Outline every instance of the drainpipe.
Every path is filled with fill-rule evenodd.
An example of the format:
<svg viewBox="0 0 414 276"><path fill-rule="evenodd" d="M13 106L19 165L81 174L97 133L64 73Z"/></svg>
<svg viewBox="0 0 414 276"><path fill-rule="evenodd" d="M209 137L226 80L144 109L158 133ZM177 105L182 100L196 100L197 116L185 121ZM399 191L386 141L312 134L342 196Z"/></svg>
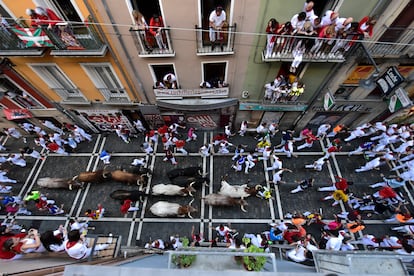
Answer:
<svg viewBox="0 0 414 276"><path fill-rule="evenodd" d="M137 81L144 96L146 103L149 103L149 100L141 82L138 75L137 76L136 70L132 70L134 77ZM124 40L123 42L122 36L118 36L122 50L127 56L128 62L132 69L134 67L130 57L124 45ZM135 92L134 85L130 83L129 79L123 69L121 72L129 86L130 90L137 99L139 98L137 93ZM114 22L113 17L107 4L107 0L103 0L102 3L109 18L111 22ZM107 44L108 48L115 61L117 65L121 67L121 64L117 56L109 43ZM88 1L84 1L89 13L90 13L95 22L97 22L95 14L93 10ZM102 29L99 25L96 25L101 37L106 37ZM117 26L113 25L115 33L119 34L119 30Z"/></svg>

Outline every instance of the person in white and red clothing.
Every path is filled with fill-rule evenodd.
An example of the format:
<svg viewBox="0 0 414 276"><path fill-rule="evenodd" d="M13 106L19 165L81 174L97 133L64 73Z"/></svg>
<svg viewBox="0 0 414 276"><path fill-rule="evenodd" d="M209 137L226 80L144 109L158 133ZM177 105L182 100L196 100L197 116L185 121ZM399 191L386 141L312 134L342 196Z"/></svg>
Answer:
<svg viewBox="0 0 414 276"><path fill-rule="evenodd" d="M84 259L88 258L92 252L92 248L90 248L85 240L85 236L80 234L79 230L73 230L68 233L68 239L64 241L64 247L67 254L72 258L77 260ZM105 244L99 244L95 245L94 252L104 250L108 248L112 242L112 238L110 233L110 236Z"/></svg>

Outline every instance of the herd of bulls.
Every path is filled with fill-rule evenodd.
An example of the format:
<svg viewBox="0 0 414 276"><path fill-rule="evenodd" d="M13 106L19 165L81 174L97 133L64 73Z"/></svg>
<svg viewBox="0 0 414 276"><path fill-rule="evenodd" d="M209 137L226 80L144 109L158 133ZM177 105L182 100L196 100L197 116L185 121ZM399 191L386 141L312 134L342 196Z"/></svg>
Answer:
<svg viewBox="0 0 414 276"><path fill-rule="evenodd" d="M149 196L189 196L193 197L193 193L204 185L209 186L210 182L210 178L203 174L201 167L195 167L179 168L169 171L167 175L172 184L157 184L152 187L150 194L143 192L152 173L149 169L142 167L131 167L126 170L117 169L112 171L105 169L92 172L82 172L71 179L55 178L40 178L37 182L39 186L46 188L64 188L72 190L73 187L82 188L85 183L101 183L109 180L128 184L138 185L140 189L132 190L115 190L110 195L111 198L122 201L128 199L135 202ZM219 192L206 195L203 199L207 205L216 206L240 206L242 211L246 212L245 207L247 203L244 198L257 194L259 187L250 187L246 185L231 185L223 178ZM187 215L192 218L191 213L198 211L191 204L194 199L187 205L182 205L165 201L159 201L152 205L149 210L156 216L163 217L183 217Z"/></svg>

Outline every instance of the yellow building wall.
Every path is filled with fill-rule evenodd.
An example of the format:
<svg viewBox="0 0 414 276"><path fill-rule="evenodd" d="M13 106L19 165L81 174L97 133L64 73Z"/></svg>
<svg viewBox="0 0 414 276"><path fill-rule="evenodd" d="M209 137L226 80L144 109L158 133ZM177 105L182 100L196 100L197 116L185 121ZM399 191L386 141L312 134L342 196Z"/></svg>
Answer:
<svg viewBox="0 0 414 276"><path fill-rule="evenodd" d="M50 56L48 52L43 57L9 57L16 66L15 69L31 83L35 87L40 91L44 93L46 97L53 101L61 101L60 97L44 83L42 79L27 65L31 63L53 63L57 65L83 94L88 100L93 101L97 100L104 101L104 97L101 93L94 85L79 63L102 63L106 62L111 63L112 67L121 83L122 87L124 87L131 101L141 101L131 90L122 72L127 72L122 64L118 66L111 54L109 50L105 57L62 57ZM30 8L34 9L36 6L32 0L3 0L4 3L16 17L24 17L29 24L30 20L26 14L26 9ZM77 0L76 5L86 19L90 14L83 0ZM104 22L99 18L99 14L95 14L100 22ZM106 43L111 43L106 37ZM93 0L89 3L93 5Z"/></svg>
<svg viewBox="0 0 414 276"><path fill-rule="evenodd" d="M95 86L81 66L80 63L102 63L106 62L111 63L122 84L122 78L119 74L119 69L118 71L110 57L100 58L99 59L91 57L81 58L58 58L50 56L36 58L32 57L22 58L12 58L13 63L16 65L15 70L19 72L23 76L35 87L39 90L43 92L45 96L53 101L61 101L61 98L51 89L47 85L38 75L37 73L30 68L30 64L52 63L56 64L73 83L83 94L88 100L93 101L97 99L104 102L104 97Z"/></svg>

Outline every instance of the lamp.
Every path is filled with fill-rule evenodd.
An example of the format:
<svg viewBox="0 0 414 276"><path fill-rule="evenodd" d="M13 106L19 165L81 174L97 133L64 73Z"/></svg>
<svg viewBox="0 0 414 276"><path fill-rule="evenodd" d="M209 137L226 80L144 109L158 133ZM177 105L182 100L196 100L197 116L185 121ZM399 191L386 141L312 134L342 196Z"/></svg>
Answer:
<svg viewBox="0 0 414 276"><path fill-rule="evenodd" d="M371 63L374 67L375 68L375 72L369 77L366 79L360 79L359 82L359 87L360 87L366 90L373 90L376 86L375 80L379 75L380 70L376 63L368 51L363 43L360 44L360 45Z"/></svg>

